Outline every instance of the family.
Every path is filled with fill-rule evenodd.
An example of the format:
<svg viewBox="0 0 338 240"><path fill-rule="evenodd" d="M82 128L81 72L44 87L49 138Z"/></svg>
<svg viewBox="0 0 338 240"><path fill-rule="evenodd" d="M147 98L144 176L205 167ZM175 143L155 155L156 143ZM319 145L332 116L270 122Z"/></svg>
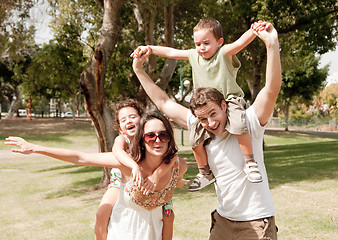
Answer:
<svg viewBox="0 0 338 240"><path fill-rule="evenodd" d="M177 149L174 138L173 129L168 118L190 131L190 142L198 165L199 173L189 186L189 191L197 191L214 182L219 205L211 214L211 225L209 239L213 240L224 239L277 239L277 229L275 223L275 212L264 163L263 148L263 137L266 125L272 113L281 85L281 68L277 30L269 23L261 21L255 23L235 42L225 45L221 25L216 19L208 18L200 21L193 30L195 49L183 50L158 46L140 46L132 54L134 71L148 96L162 113L157 111L145 112L142 104L130 98L115 104L116 129L121 133L115 140L112 152L106 153L88 153L72 150L46 147L30 143L19 137L7 137L5 144L17 146L11 151L24 154L36 153L80 165L102 166L112 168L110 184L101 201L96 217L95 235L96 239L156 240L165 239L172 239L174 216L172 197L176 187L183 187L189 182L182 177L188 168L185 161L177 156ZM158 87L143 69L143 64L151 53L163 57L188 60L192 66L194 90L189 109L171 100L166 93ZM244 100L244 93L236 82L236 76L241 63L235 55L252 41L257 35L266 45L267 60L265 85L258 94L253 104L249 106Z"/></svg>

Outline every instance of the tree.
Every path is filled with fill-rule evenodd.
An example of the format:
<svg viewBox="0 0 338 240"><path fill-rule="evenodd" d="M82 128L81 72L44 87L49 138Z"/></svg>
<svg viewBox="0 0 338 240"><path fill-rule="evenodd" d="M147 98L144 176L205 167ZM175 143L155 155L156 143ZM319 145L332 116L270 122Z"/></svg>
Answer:
<svg viewBox="0 0 338 240"><path fill-rule="evenodd" d="M29 10L33 5L32 1L17 0L11 1L5 0L0 3L0 62L1 68L5 70L0 72L0 85L4 87L0 91L0 103L7 101L10 105L9 115L12 116L14 112L16 112L18 108L20 97L19 85L22 83L22 76L27 68L30 61L34 53L34 44L33 37L35 31L33 27L27 27L25 21L29 16Z"/></svg>
<svg viewBox="0 0 338 240"><path fill-rule="evenodd" d="M117 133L113 131L112 124L113 126L112 114L109 106L104 88L105 78L107 67L118 39L121 28L122 28L120 19L121 17L121 11L124 1L122 0L105 0L101 2L104 8L104 12L102 26L99 38L96 45L94 54L88 67L82 73L80 79L80 84L85 97L86 107L87 111L93 122L95 127L101 152L111 151L113 140ZM106 186L109 181L109 169L103 167L104 174L100 184Z"/></svg>
<svg viewBox="0 0 338 240"><path fill-rule="evenodd" d="M328 86L322 91L320 93L320 97L322 104L327 104L330 115L336 118L338 118L338 110L337 112L338 105L337 107L338 99L338 83L335 83Z"/></svg>
<svg viewBox="0 0 338 240"><path fill-rule="evenodd" d="M290 59L294 64L297 64L297 68L284 71L282 75L282 84L281 89L278 100L284 110L285 122L285 131L288 131L289 109L291 104L296 101L301 102L310 103L314 95L318 93L323 89L325 81L327 77L328 73L328 66L322 69L318 69L319 62L319 58L316 58L313 53L306 56L302 55L295 55L294 58Z"/></svg>

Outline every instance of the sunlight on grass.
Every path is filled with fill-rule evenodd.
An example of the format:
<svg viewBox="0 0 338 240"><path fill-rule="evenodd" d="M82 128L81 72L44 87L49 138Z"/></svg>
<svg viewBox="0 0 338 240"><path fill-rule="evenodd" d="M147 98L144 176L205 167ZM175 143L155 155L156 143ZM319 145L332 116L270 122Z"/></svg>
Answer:
<svg viewBox="0 0 338 240"><path fill-rule="evenodd" d="M94 233L95 215L101 198L106 188L95 190L95 185L99 183L102 176L102 169L98 167L78 166L34 154L27 156L8 153L0 158L0 180L1 184L0 193L0 240L36 239L34 240L94 239ZM279 228L278 238L282 240L299 239L338 239L338 228L337 224L338 210L337 200L338 196L338 163L338 135L332 135L275 131L267 131L265 138L265 161L271 190L277 214L276 221ZM217 199L213 184L197 192L187 192L187 186L182 189L176 189L173 200L175 213L174 232L174 240L208 239L210 224L210 214L217 206ZM19 134L36 143L50 146L83 149L90 151L97 151L97 145L95 132L89 123L69 124L59 121L59 129L54 129L48 126L50 122L46 121L39 129L32 131L21 131L13 127L1 131L0 149L5 149L3 145L3 139L10 131L15 135ZM192 152L192 150L178 152L179 156L190 164L184 178L192 180L198 172ZM180 129L175 129L176 142L180 144ZM188 133L184 130L184 144L188 145Z"/></svg>

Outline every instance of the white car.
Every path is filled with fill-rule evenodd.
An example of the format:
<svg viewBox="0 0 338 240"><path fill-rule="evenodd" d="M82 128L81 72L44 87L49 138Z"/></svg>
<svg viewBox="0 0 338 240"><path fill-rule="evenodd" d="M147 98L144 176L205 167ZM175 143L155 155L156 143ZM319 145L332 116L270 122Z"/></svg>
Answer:
<svg viewBox="0 0 338 240"><path fill-rule="evenodd" d="M62 114L62 117L65 118L72 118L73 117L73 113L71 112L66 112Z"/></svg>
<svg viewBox="0 0 338 240"><path fill-rule="evenodd" d="M19 116L22 117L28 116L27 115L26 109L19 109L18 112L19 112Z"/></svg>

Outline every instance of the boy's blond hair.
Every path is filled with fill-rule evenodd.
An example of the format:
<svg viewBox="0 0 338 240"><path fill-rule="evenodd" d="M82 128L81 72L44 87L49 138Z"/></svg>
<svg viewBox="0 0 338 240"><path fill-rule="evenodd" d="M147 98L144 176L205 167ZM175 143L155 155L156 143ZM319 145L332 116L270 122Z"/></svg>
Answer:
<svg viewBox="0 0 338 240"><path fill-rule="evenodd" d="M223 32L221 24L216 19L210 18L204 18L206 19L201 19L198 23L193 29L193 33L194 32L201 30L208 30L212 32L216 39L216 40L220 40L218 39L223 38Z"/></svg>

